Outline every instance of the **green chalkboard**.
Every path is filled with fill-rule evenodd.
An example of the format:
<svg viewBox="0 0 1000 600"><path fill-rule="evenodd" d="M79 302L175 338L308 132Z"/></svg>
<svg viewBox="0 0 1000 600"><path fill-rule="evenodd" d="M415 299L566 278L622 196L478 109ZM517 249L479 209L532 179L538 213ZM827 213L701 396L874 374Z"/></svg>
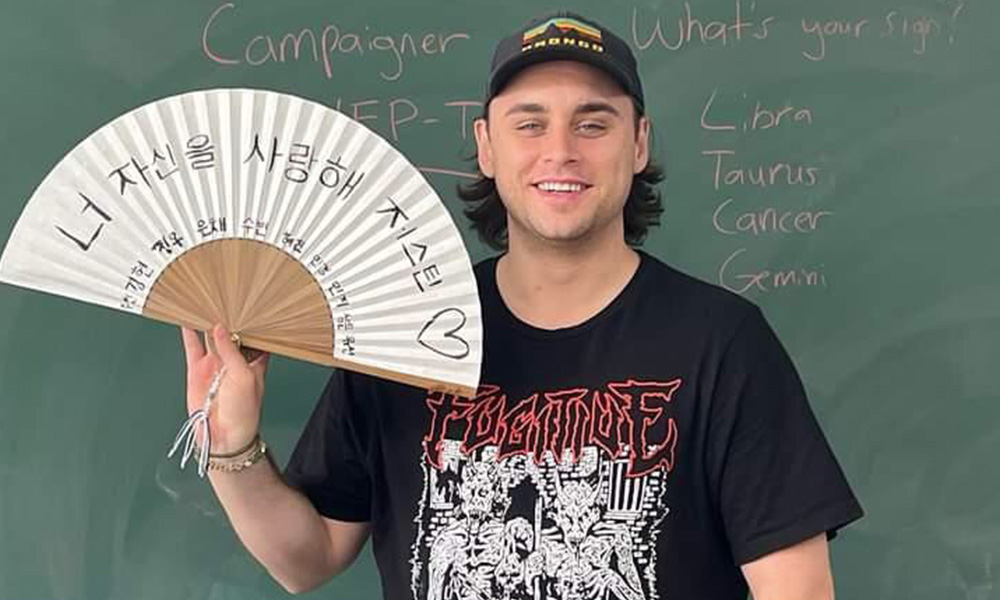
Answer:
<svg viewBox="0 0 1000 600"><path fill-rule="evenodd" d="M638 54L656 136L655 158L666 167L664 224L646 241L648 251L695 275L738 291L762 305L800 368L816 411L869 515L832 545L839 598L986 600L1000 598L1000 398L995 376L1000 368L1000 196L997 178L1000 171L1000 3L990 0L638 0L631 2L578 1L573 7L620 31ZM444 0L292 1L8 0L0 6L0 242L4 241L37 183L76 142L117 115L163 96L212 87L257 87L289 92L338 107L386 137L420 167L458 215L453 188L470 171L471 131L494 40L552 4ZM241 548L205 483L164 458L183 411L183 364L178 331L169 326L42 294L5 286L0 289L0 599L278 599L285 594ZM285 460L327 375L322 368L284 359L272 362L263 428L280 462ZM379 597L378 575L367 552L353 569L310 597L365 599ZM466 236L475 259L487 256L485 246Z"/></svg>

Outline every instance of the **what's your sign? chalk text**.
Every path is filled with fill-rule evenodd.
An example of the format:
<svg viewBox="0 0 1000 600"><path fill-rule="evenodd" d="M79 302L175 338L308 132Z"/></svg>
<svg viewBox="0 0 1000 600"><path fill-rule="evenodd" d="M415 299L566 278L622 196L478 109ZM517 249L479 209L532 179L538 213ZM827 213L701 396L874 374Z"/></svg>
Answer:
<svg viewBox="0 0 1000 600"><path fill-rule="evenodd" d="M842 11L835 16L815 14L815 10L797 14L782 10L780 15L769 13L768 2L753 0L733 0L729 3L710 4L688 2L666 3L655 9L632 8L630 31L633 45L641 52L680 52L702 48L730 49L749 44L763 44L795 34L801 38L800 57L816 63L836 56L848 47L871 42L888 47L901 45L916 57L959 43L961 21L967 0L945 0L932 7L887 10L880 14L863 14L844 16Z"/></svg>

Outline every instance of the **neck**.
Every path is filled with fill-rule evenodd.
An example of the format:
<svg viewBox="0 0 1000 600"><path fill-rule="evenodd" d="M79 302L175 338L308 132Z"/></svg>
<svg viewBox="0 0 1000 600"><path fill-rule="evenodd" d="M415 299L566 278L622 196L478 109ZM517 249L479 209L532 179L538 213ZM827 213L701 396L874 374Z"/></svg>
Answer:
<svg viewBox="0 0 1000 600"><path fill-rule="evenodd" d="M512 238L508 253L499 260L497 271L497 284L502 298L509 309L522 321L543 329L556 329L570 327L584 322L594 316L614 300L632 278L639 264L639 255L619 237L612 242L601 244L527 244Z"/></svg>

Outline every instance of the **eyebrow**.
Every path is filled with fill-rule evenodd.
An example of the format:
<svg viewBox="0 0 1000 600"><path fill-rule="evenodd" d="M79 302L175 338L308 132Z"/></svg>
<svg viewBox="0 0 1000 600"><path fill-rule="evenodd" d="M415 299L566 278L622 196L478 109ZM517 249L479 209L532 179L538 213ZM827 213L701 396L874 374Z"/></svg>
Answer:
<svg viewBox="0 0 1000 600"><path fill-rule="evenodd" d="M614 116L620 116L620 112L609 103L602 101L591 101L578 106L574 112L578 114L584 114L604 112L609 113Z"/></svg>
<svg viewBox="0 0 1000 600"><path fill-rule="evenodd" d="M509 108L504 115L509 117L509 115L522 112L527 113L542 113L546 112L545 108L540 104L536 103L518 103Z"/></svg>
<svg viewBox="0 0 1000 600"><path fill-rule="evenodd" d="M590 101L577 106L573 113L577 114L606 113L616 116L620 116L619 112L614 106L607 102L601 101ZM547 112L547 110L542 104L530 102L515 104L506 111L505 116L517 113L523 113L538 114Z"/></svg>

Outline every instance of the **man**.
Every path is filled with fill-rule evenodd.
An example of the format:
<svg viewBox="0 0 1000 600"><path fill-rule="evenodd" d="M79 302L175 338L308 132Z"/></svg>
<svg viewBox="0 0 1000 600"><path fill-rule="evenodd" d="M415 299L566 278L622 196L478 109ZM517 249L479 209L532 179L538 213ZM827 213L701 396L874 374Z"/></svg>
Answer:
<svg viewBox="0 0 1000 600"><path fill-rule="evenodd" d="M247 363L221 330L212 333L227 371L213 417L213 450L233 471L211 471L213 485L243 543L290 592L312 589L351 564L370 534L386 598L448 599L517 598L741 599L750 590L756 600L833 598L827 537L862 514L807 404L795 370L757 308L735 295L696 281L633 249L660 210L649 165L649 122L635 61L626 44L600 25L575 15L562 14L537 20L498 45L491 70L484 118L475 125L481 181L462 192L479 233L506 252L476 267L484 318L484 382L476 399L458 398L346 372L334 372L283 477L265 460L257 436L266 359ZM194 332L185 331L191 408L199 406L220 360L204 351Z"/></svg>

